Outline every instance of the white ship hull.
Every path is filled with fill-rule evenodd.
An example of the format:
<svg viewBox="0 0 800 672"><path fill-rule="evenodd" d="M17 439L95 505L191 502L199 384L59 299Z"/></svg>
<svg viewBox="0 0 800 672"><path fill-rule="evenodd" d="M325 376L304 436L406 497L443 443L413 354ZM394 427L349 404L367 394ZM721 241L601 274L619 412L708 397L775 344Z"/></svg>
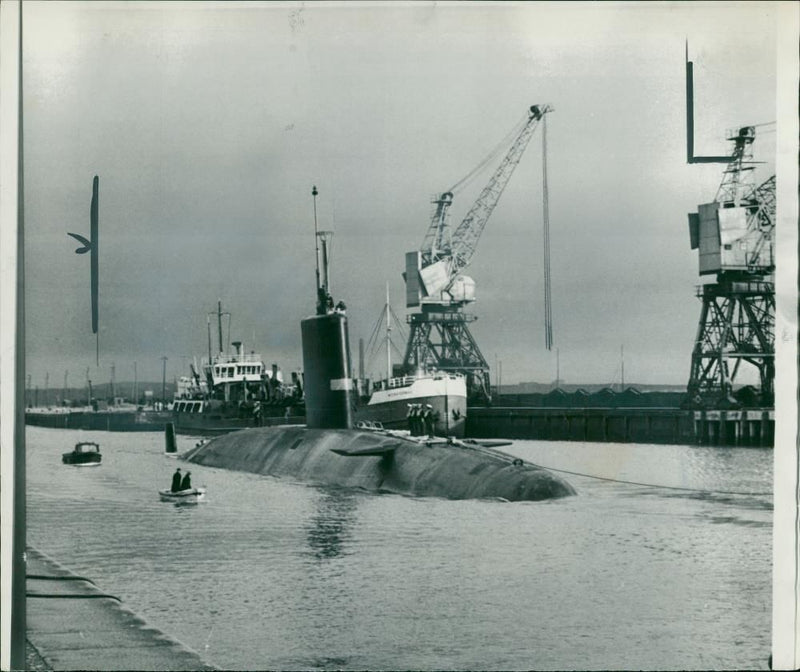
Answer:
<svg viewBox="0 0 800 672"><path fill-rule="evenodd" d="M444 374L434 374L419 377L400 379L392 379L389 384L373 392L368 402L359 406L355 416L357 421L378 421L386 428L395 429L411 429L409 421L409 408L414 405L420 405L423 409L430 405L434 418L434 433L439 436L464 437L466 414L466 385L464 377Z"/></svg>

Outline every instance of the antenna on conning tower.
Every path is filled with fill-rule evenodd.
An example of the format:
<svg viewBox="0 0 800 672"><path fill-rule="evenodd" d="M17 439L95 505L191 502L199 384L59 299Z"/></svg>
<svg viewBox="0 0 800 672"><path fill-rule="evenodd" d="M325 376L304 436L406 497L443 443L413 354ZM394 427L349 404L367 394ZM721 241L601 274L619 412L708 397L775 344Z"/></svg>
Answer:
<svg viewBox="0 0 800 672"><path fill-rule="evenodd" d="M315 250L316 272L316 289L318 293L320 289L319 246L319 237L317 223L317 217L316 198L318 194L318 191L315 185L312 186L313 206L314 216Z"/></svg>

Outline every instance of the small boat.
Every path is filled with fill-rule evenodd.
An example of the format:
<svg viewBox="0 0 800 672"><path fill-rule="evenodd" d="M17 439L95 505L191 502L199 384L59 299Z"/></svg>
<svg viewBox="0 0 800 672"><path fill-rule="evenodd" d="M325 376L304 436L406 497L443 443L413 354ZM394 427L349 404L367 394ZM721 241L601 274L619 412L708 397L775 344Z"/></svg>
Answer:
<svg viewBox="0 0 800 672"><path fill-rule="evenodd" d="M72 452L62 453L62 463L75 466L99 466L102 460L98 443L93 442L77 442Z"/></svg>
<svg viewBox="0 0 800 672"><path fill-rule="evenodd" d="M166 502L172 502L178 504L196 504L204 500L206 490L202 487L197 488L191 488L175 492L168 490L160 490L159 493L161 501Z"/></svg>

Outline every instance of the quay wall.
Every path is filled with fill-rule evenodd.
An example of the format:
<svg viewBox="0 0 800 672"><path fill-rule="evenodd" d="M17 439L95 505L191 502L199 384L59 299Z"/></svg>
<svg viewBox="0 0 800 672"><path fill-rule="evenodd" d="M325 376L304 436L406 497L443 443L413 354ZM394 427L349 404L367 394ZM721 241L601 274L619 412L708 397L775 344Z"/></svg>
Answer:
<svg viewBox="0 0 800 672"><path fill-rule="evenodd" d="M199 654L169 635L155 628L120 602L119 598L104 592L89 579L79 576L38 550L28 547L26 567L26 591L27 641L33 651L32 659L39 663L40 668L55 670L187 670L210 671L218 668L203 661Z"/></svg>
<svg viewBox="0 0 800 672"><path fill-rule="evenodd" d="M499 406L495 407L469 407L467 415L467 435L476 438L495 438L561 441L652 443L659 444L694 444L772 446L774 439L774 411L770 409L740 410L687 410L676 408L567 408Z"/></svg>
<svg viewBox="0 0 800 672"><path fill-rule="evenodd" d="M171 418L170 412L102 411L37 412L26 411L25 416L25 425L36 426L57 429L67 429L93 431L135 432L142 431L164 431L166 424Z"/></svg>

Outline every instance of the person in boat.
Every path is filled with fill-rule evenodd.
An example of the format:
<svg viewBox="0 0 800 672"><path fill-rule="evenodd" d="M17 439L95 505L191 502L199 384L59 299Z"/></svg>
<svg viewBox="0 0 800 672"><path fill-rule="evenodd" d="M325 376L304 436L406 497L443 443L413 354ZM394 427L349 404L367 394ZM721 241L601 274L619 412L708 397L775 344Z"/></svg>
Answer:
<svg viewBox="0 0 800 672"><path fill-rule="evenodd" d="M192 473L189 471L187 471L182 480L180 484L180 491L191 489L192 488L190 474Z"/></svg>
<svg viewBox="0 0 800 672"><path fill-rule="evenodd" d="M171 488L171 492L178 492L181 488L182 477L180 468L177 468L174 474L173 473Z"/></svg>

